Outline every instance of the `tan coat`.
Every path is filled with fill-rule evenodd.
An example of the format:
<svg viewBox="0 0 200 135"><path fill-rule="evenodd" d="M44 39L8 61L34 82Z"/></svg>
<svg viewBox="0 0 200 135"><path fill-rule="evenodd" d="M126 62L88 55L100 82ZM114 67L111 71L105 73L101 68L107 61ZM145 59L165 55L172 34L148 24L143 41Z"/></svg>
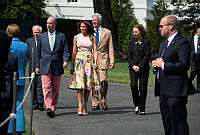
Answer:
<svg viewBox="0 0 200 135"><path fill-rule="evenodd" d="M114 48L112 40L112 35L111 31L105 28L102 28L101 31L99 43L97 50L97 55L98 59L97 61L98 69L109 69L109 65L112 64L114 64Z"/></svg>

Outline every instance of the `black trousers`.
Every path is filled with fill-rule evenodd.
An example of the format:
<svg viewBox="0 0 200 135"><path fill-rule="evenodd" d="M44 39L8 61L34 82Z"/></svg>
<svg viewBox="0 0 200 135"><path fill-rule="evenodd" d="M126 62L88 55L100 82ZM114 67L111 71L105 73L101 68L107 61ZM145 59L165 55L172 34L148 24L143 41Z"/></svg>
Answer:
<svg viewBox="0 0 200 135"><path fill-rule="evenodd" d="M137 72L132 71L134 70L129 70L130 78L131 82L130 86L131 86L132 95L134 106L139 106L139 108L141 112L145 112L145 108L147 93L147 89L149 73L149 68L148 70L144 70ZM138 87L139 85L139 89Z"/></svg>
<svg viewBox="0 0 200 135"><path fill-rule="evenodd" d="M170 98L160 96L160 107L163 124L164 125L165 135L189 135L189 127L187 121L187 110L186 106L188 98L186 95L186 97Z"/></svg>
<svg viewBox="0 0 200 135"><path fill-rule="evenodd" d="M1 98L1 102L0 107L1 108L0 115L0 123L1 123L6 119L8 118L11 112L12 108L12 98L14 97L10 97L6 98ZM8 129L9 121L8 121L1 127L0 131L0 135L8 135Z"/></svg>
<svg viewBox="0 0 200 135"><path fill-rule="evenodd" d="M44 105L44 101L43 92L42 88L41 75L36 74L34 84L34 90L33 101L33 105L39 105L43 106ZM29 74L30 76L32 75L30 74Z"/></svg>
<svg viewBox="0 0 200 135"><path fill-rule="evenodd" d="M194 79L197 74L197 90L200 91L200 53L199 55L195 54L194 53L194 57L193 60L191 64L191 67L190 80L194 80Z"/></svg>

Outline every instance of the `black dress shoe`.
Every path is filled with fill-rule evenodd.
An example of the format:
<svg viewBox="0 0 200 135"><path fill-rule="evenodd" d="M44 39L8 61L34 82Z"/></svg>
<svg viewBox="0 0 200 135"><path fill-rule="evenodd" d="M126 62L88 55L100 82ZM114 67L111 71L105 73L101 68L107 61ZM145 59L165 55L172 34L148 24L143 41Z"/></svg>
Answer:
<svg viewBox="0 0 200 135"><path fill-rule="evenodd" d="M100 110L99 104L98 106L93 106L92 109L93 111L98 110Z"/></svg>
<svg viewBox="0 0 200 135"><path fill-rule="evenodd" d="M39 105L39 108L37 108L41 111L44 111L45 110L43 106Z"/></svg>
<svg viewBox="0 0 200 135"><path fill-rule="evenodd" d="M197 90L196 93L200 93L200 90Z"/></svg>
<svg viewBox="0 0 200 135"><path fill-rule="evenodd" d="M54 118L55 116L55 112L48 108L47 110L47 114L50 118Z"/></svg>

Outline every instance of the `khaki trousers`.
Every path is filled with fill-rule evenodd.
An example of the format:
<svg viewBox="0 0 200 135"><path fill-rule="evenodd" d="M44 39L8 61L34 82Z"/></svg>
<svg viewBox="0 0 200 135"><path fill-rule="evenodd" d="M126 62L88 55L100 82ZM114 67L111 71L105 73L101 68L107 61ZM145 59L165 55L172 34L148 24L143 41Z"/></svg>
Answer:
<svg viewBox="0 0 200 135"><path fill-rule="evenodd" d="M98 74L99 74L101 85L101 91L100 89L101 97L101 102L99 99L99 95L97 90L92 90L92 106L98 106L100 102L105 103L106 103L106 99L108 88L108 79L107 70L99 70Z"/></svg>

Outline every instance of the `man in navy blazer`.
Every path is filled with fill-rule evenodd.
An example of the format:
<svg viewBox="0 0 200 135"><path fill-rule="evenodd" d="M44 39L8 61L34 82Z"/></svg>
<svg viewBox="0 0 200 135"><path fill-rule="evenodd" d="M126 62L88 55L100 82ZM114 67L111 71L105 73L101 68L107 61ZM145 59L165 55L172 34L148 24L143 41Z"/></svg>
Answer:
<svg viewBox="0 0 200 135"><path fill-rule="evenodd" d="M165 132L166 135L189 135L189 127L187 121L187 110L186 106L188 98L188 80L187 71L190 65L190 47L188 41L182 37L180 33L178 33L178 21L176 17L170 15L162 18L160 22L159 30L160 30L162 36L167 38L161 45L159 50L159 54L160 58L152 61L152 67L157 69L156 75L155 90L156 96L160 96L160 106L161 114Z"/></svg>
<svg viewBox="0 0 200 135"><path fill-rule="evenodd" d="M44 97L44 102L46 106L47 110L47 115L51 118L55 116L56 105L57 105L59 91L61 76L64 72L63 68L67 67L68 60L69 58L69 54L68 45L64 34L59 32L55 30L57 22L55 18L53 17L49 17L46 24L47 28L48 31L39 35L38 38L37 46L36 51L36 73L41 75L43 93Z"/></svg>
<svg viewBox="0 0 200 135"><path fill-rule="evenodd" d="M34 72L35 72L35 61L34 63L35 57L35 51L37 46L37 42L39 34L42 32L42 27L38 25L34 25L32 28L33 35L34 36L26 40L27 46L28 44L29 54L29 76L31 76L31 73ZM44 102L42 87L41 76L38 74L36 74L34 83L34 87L33 104L33 109L39 109L40 111L44 111L44 106L43 108ZM33 70L32 68L33 66Z"/></svg>

